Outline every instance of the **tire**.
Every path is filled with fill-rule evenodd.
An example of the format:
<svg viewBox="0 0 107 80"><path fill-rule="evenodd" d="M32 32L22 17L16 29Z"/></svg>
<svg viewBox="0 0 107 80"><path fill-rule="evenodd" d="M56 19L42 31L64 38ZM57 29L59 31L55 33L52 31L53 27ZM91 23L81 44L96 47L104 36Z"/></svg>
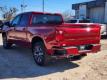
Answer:
<svg viewBox="0 0 107 80"><path fill-rule="evenodd" d="M35 61L37 65L42 66L46 65L48 61L48 57L46 51L46 49L43 42L35 42L33 45L33 50L32 48L33 52L33 56Z"/></svg>
<svg viewBox="0 0 107 80"><path fill-rule="evenodd" d="M85 53L77 56L72 57L73 60L79 60L88 55Z"/></svg>
<svg viewBox="0 0 107 80"><path fill-rule="evenodd" d="M74 56L73 59L76 60L80 60L81 59L81 55L77 55L79 56Z"/></svg>
<svg viewBox="0 0 107 80"><path fill-rule="evenodd" d="M83 57L87 56L87 53L84 53L80 55Z"/></svg>
<svg viewBox="0 0 107 80"><path fill-rule="evenodd" d="M3 48L6 49L10 49L12 45L13 44L9 43L6 35L3 35L2 39L3 37Z"/></svg>

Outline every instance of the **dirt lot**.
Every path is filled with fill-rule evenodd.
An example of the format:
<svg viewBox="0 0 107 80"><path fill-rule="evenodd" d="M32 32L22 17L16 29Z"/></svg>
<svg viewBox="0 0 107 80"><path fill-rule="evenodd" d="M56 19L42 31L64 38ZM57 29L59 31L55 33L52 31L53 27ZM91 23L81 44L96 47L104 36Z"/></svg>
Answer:
<svg viewBox="0 0 107 80"><path fill-rule="evenodd" d="M73 61L61 60L55 61L49 64L48 66L44 67L40 67L36 65L32 57L31 50L29 49L22 48L18 47L14 47L13 49L8 50L4 50L2 47L2 39L0 34L0 79L6 79L15 80L19 79L32 80L107 80L107 40L103 40L101 41L102 45L102 51L96 54L90 54L82 59L77 61Z"/></svg>

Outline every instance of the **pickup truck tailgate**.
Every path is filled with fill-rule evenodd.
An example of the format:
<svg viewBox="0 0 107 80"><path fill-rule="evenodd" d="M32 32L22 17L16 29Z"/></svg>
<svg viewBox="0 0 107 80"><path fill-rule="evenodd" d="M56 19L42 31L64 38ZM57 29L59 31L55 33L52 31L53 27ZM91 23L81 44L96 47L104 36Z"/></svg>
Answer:
<svg viewBox="0 0 107 80"><path fill-rule="evenodd" d="M87 24L66 24L64 25L65 24L62 25L58 27L57 26L57 30L58 30L60 35L63 37L61 41L60 39L59 43L61 44L62 47L64 43L66 46L71 46L71 45L75 46L79 45L94 44L99 44L100 42L100 26L97 24L85 25Z"/></svg>

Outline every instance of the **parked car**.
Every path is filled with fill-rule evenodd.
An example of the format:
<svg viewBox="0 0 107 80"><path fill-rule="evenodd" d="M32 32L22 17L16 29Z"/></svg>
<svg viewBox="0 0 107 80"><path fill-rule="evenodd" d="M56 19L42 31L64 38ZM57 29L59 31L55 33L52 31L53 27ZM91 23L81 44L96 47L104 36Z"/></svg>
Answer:
<svg viewBox="0 0 107 80"><path fill-rule="evenodd" d="M102 36L107 36L107 24L100 24L101 28L101 33L100 31L101 35Z"/></svg>
<svg viewBox="0 0 107 80"><path fill-rule="evenodd" d="M10 23L8 22L7 21L6 26L3 27L2 38L3 36L3 47L6 49L8 49L12 47L12 44L14 44L29 48L31 48L33 53L34 59L37 64L41 66L45 65L46 62L49 61L50 58L70 58L70 57L84 54L91 53L95 53L99 51L101 46L100 43L100 25L96 24L89 24L91 25L83 24L74 24L64 23L63 19L61 14L44 13L40 12L27 12L17 15Z"/></svg>
<svg viewBox="0 0 107 80"><path fill-rule="evenodd" d="M89 20L91 19L70 19L72 20L68 20L67 23L73 23L77 24L80 23L80 24L82 23L85 24L83 23L88 24L92 24L94 23ZM102 37L103 36L107 35L107 25L105 24L100 24L101 29L100 33Z"/></svg>

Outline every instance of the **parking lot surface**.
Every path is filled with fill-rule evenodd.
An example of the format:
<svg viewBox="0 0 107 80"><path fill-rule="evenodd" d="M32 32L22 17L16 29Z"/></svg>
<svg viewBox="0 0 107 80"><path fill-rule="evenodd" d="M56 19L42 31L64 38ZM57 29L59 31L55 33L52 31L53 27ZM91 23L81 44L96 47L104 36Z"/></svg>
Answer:
<svg viewBox="0 0 107 80"><path fill-rule="evenodd" d="M32 54L30 49L28 49L20 47L14 47L11 49L7 50L3 49L2 44L2 38L0 33L0 79L17 80L23 80L21 79L30 80L107 80L107 40L101 40L102 48L103 49L99 52L95 54L89 54L85 57L80 60L75 61L61 60L56 60L50 63L48 66L42 67L36 65L33 59Z"/></svg>

